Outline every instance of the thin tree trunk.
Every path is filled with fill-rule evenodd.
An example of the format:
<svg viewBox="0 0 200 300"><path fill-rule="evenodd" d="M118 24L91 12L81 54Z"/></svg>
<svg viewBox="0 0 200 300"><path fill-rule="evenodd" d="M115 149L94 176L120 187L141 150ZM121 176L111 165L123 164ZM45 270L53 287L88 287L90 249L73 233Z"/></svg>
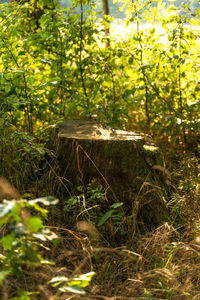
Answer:
<svg viewBox="0 0 200 300"><path fill-rule="evenodd" d="M102 0L102 3L103 13L105 21L107 21L108 22L105 17L105 16L109 15L109 7L108 0ZM110 31L108 27L106 25L105 30L106 44L106 48L107 47L110 45L109 40Z"/></svg>

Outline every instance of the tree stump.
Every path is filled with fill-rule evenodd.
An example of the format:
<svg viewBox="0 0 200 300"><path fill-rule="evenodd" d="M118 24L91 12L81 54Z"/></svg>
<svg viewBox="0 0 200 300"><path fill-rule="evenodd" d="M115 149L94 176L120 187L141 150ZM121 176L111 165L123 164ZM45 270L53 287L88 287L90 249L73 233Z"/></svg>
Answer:
<svg viewBox="0 0 200 300"><path fill-rule="evenodd" d="M145 134L105 128L97 121L87 120L66 120L55 127L52 132L48 148L54 152L54 159L51 163L62 180L63 184L61 186L66 196L77 195L77 186L86 186L94 180L103 186L106 192L106 200L110 205L116 202L122 202L127 215L133 214L137 218L137 223L140 228L151 229L159 225L168 220L168 212L163 198L163 194L165 190L165 177L162 158L159 148L155 146L151 138Z"/></svg>

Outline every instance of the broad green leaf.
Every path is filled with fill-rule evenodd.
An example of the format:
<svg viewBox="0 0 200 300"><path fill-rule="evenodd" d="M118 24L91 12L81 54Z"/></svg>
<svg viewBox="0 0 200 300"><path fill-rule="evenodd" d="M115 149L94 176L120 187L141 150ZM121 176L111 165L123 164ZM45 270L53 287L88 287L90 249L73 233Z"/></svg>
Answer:
<svg viewBox="0 0 200 300"><path fill-rule="evenodd" d="M89 272L91 273L82 274L78 276L76 276L72 279L70 280L68 284L71 286L75 286L84 287L88 286L90 281L91 281L92 277L96 274L93 272Z"/></svg>
<svg viewBox="0 0 200 300"><path fill-rule="evenodd" d="M12 222L16 221L15 222L17 223L21 221L21 217L20 215L21 211L21 207L19 202L16 202L10 214L9 215L10 218L12 218Z"/></svg>
<svg viewBox="0 0 200 300"><path fill-rule="evenodd" d="M4 224L6 224L8 222L9 216L8 214L7 216L5 216L1 218L0 219L0 227Z"/></svg>
<svg viewBox="0 0 200 300"><path fill-rule="evenodd" d="M0 285L2 285L3 281L6 277L7 275L11 273L11 271L9 270L5 271L0 271Z"/></svg>
<svg viewBox="0 0 200 300"><path fill-rule="evenodd" d="M91 272L83 274L82 274L74 278L77 278L79 280L86 280L91 281L92 278L95 274L95 272Z"/></svg>
<svg viewBox="0 0 200 300"><path fill-rule="evenodd" d="M42 219L39 217L38 217L32 216L34 217L30 217L26 220L26 224L28 228L30 231L31 232L38 232L41 228L45 227L43 225Z"/></svg>
<svg viewBox="0 0 200 300"><path fill-rule="evenodd" d="M36 211L40 212L43 217L46 218L48 213L48 210L45 209L41 207L36 203L35 204L31 204L31 208L32 206ZM30 201L27 202L30 204Z"/></svg>
<svg viewBox="0 0 200 300"><path fill-rule="evenodd" d="M12 233L10 234L9 234L5 236L1 239L1 243L5 251L6 250L11 250L12 248L13 243L15 240L14 234Z"/></svg>
<svg viewBox="0 0 200 300"><path fill-rule="evenodd" d="M110 210L104 214L100 219L98 223L98 226L100 226L104 224L112 215L114 211L115 210Z"/></svg>
<svg viewBox="0 0 200 300"><path fill-rule="evenodd" d="M112 205L111 206L112 208L116 208L120 207L125 203L122 202L118 202L120 203L115 203Z"/></svg>

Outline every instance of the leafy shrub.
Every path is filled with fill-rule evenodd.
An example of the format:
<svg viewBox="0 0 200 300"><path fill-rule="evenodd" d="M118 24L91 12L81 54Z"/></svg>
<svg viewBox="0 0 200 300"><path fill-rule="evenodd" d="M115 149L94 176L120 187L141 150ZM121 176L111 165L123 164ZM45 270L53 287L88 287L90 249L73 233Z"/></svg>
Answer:
<svg viewBox="0 0 200 300"><path fill-rule="evenodd" d="M3 286L7 278L23 278L27 272L37 272L38 267L48 264L53 265L56 263L44 258L41 254L41 249L47 250L47 241L53 242L57 240L58 236L47 227L42 220L47 218L48 210L42 207L46 206L58 204L58 200L52 197L45 197L32 200L21 199L15 200L3 200L0 206L0 226L1 230L0 249L0 264L1 268L0 275L0 285ZM58 290L62 292L69 292L81 294L85 293L83 288L88 285L95 272L93 272L70 278L64 277L55 277L50 280L49 284L55 287L59 285ZM29 296L40 293L38 291L34 292L28 292L22 289L17 289L17 296L11 299L30 299ZM14 189L5 181L1 181L1 190L9 188L13 194ZM32 214L33 210L36 214Z"/></svg>

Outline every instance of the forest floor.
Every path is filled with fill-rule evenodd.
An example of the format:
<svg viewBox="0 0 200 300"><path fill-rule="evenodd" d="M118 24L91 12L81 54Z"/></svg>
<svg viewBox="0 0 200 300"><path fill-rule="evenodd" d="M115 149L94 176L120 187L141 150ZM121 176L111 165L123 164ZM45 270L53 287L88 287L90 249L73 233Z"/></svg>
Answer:
<svg viewBox="0 0 200 300"><path fill-rule="evenodd" d="M71 277L77 274L96 272L90 284L85 290L86 295L66 295L61 293L52 299L150 299L200 299L200 257L199 186L197 179L199 175L199 160L193 155L180 154L174 155L173 150L167 153L166 164L171 173L174 186L174 191L167 205L170 212L170 221L149 232L141 234L131 235L131 227L126 220L121 220L119 236L126 230L125 238L113 242L112 235L114 235L112 223L110 223L110 232L111 240L106 244L102 237L105 232L95 233L97 229L90 223L82 223L86 233L80 232L75 225L77 214L81 214L81 210L64 216L58 211L50 213L48 224L61 237L60 242L51 249L52 260L56 262L56 268L49 268L50 273L56 272L60 275L66 274Z"/></svg>
<svg viewBox="0 0 200 300"><path fill-rule="evenodd" d="M111 220L106 228L100 230L90 221L80 222L78 228L76 221L79 215L84 213L83 204L80 199L71 198L65 207L57 205L49 209L48 218L45 222L46 229L51 231L58 237L56 242L47 240L38 248L41 256L46 260L54 262L54 264L31 264L27 262L22 268L24 276L19 278L11 276L5 280L1 290L2 299L42 299L47 300L86 299L176 299L190 299L195 300L200 299L200 226L199 217L200 213L199 204L199 159L194 155L168 149L164 153L167 168L171 174L171 179L173 183L173 192L167 204L170 214L170 220L150 232L142 233L138 230L136 234L132 233L132 220L125 218L121 219L117 229L113 226L115 222ZM89 285L85 284L86 280L81 287L81 280L77 281L81 291L60 288L59 284L52 287L51 279L59 276L60 281L64 278L70 281L78 280L77 276L95 273ZM39 182L32 183L40 196L47 194L47 180L51 186L56 183L51 181L51 177L48 172ZM97 198L103 197L101 191L93 189L91 191L91 198L94 206ZM87 220L91 219L91 211L87 209ZM15 290L20 291L17 298Z"/></svg>

